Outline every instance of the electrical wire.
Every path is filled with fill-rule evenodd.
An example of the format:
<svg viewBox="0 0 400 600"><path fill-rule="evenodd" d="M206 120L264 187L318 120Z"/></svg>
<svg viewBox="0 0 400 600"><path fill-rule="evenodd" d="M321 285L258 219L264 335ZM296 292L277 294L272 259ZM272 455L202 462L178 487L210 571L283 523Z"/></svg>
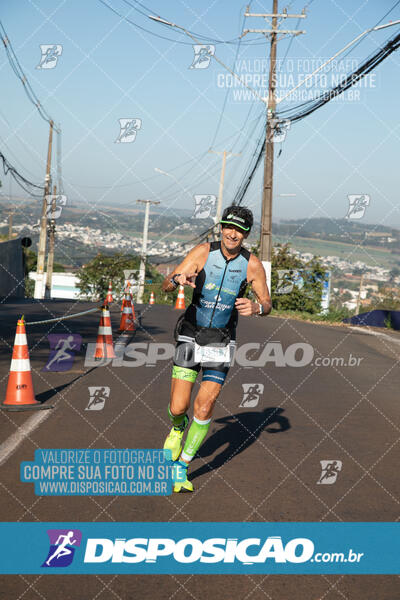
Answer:
<svg viewBox="0 0 400 600"><path fill-rule="evenodd" d="M336 87L320 95L316 100L308 102L302 111L288 115L290 109L277 114L278 117L285 112L285 119L289 118L291 122L295 122L304 118L328 102L348 89L373 70L391 54L400 47L400 34L396 34L377 52L367 58L360 66L360 67L351 73ZM251 168L248 174L235 195L234 204L241 204L245 195L261 161L265 147L265 141L259 148L258 153L255 154Z"/></svg>
<svg viewBox="0 0 400 600"><path fill-rule="evenodd" d="M310 101L298 113L294 112L290 113L290 109L276 113L278 117L285 114L285 119L289 119L292 122L299 121L315 111L348 89L373 70L391 54L400 47L400 32L386 42L386 44L365 61L355 70L351 73L339 84L333 88L319 95L317 99ZM301 107L301 105L292 109L292 111Z"/></svg>
<svg viewBox="0 0 400 600"><path fill-rule="evenodd" d="M193 46L192 42L186 42L158 34L142 26L123 15L110 5L103 0L97 0L100 2L115 14L136 28L145 32L155 37L183 45ZM238 37L231 40L219 40L202 34L198 34L187 29L187 31L199 39L201 39L208 43L212 42L214 44L237 44L241 41ZM139 11L126 0L122 0L148 19L149 15ZM254 41L252 42L243 42L244 45L261 45ZM176 30L180 34L185 34L182 31ZM171 28L167 25L159 23L165 27ZM261 39L262 36L255 38L255 40Z"/></svg>
<svg viewBox="0 0 400 600"><path fill-rule="evenodd" d="M26 192L32 196L37 197L42 197L32 193L32 191L29 187L41 190L44 192L44 186L39 185L32 182L19 173L17 169L10 163L0 150L0 159L2 162L3 171L5 175L9 174Z"/></svg>
<svg viewBox="0 0 400 600"><path fill-rule="evenodd" d="M15 74L21 82L27 96L31 102L37 109L40 115L49 125L53 120L43 106L33 89L26 75L23 70L4 27L0 19L0 30L7 57L11 67ZM55 128L57 132L59 131Z"/></svg>
<svg viewBox="0 0 400 600"><path fill-rule="evenodd" d="M364 36L355 44L342 56L342 60L352 53L356 47L357 47L373 32L374 28L378 26L400 3L400 0L397 0L395 4L380 18L365 36ZM278 113L282 115L287 112L294 111L306 106L310 106L316 99L311 99L295 106L281 111ZM374 52L371 52L368 56L366 60L374 56ZM310 0L307 6L308 6L315 0ZM333 66L331 64L330 68Z"/></svg>
<svg viewBox="0 0 400 600"><path fill-rule="evenodd" d="M222 122L230 90L228 86L227 88L222 108L220 115L215 132L210 145L210 149L212 149L214 145L218 135ZM239 42L236 49L236 52L232 67L232 70L234 70L238 57L242 41L242 37L240 37ZM242 32L246 18L244 13L241 23L239 21L240 32ZM248 6L248 10L251 4L253 0L251 0Z"/></svg>

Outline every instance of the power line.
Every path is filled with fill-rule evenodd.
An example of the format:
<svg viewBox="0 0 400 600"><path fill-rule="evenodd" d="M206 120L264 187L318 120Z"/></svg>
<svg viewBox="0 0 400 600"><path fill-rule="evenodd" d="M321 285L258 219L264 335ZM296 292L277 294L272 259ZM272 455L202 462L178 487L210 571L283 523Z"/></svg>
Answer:
<svg viewBox="0 0 400 600"><path fill-rule="evenodd" d="M300 120L304 118L328 102L348 89L369 73L392 53L400 47L400 34L396 34L377 52L371 55L364 61L360 67L348 75L339 85L319 96L316 100L305 103L302 111L288 116L287 113L301 107L302 105L277 113L277 117L285 114L285 119L289 118L292 122ZM240 205L254 176L261 161L264 150L264 144L255 155L248 175L242 183L237 192L235 198L234 203Z"/></svg>
<svg viewBox="0 0 400 600"><path fill-rule="evenodd" d="M0 30L2 37L2 39L10 65L15 74L21 82L27 96L31 102L37 109L41 117L49 124L53 121L53 120L43 106L33 89L26 75L23 70L9 38L1 21L0 22Z"/></svg>
<svg viewBox="0 0 400 600"><path fill-rule="evenodd" d="M278 113L277 116L282 116L285 112L285 119L289 119L293 122L301 120L321 107L351 87L374 69L390 55L400 47L400 32L393 37L381 48L361 64L356 70L351 73L338 85L322 94L316 99L304 104L303 110L286 116L290 109ZM293 111L302 107L302 104L291 109Z"/></svg>
<svg viewBox="0 0 400 600"><path fill-rule="evenodd" d="M227 88L222 108L220 115L214 135L212 141L210 145L210 149L214 148L213 147L219 132L226 106L228 97L229 95L230 89L228 86ZM242 38L241 36L236 49L236 52L232 67L234 71L240 49L240 47L242 42ZM246 18L244 14L242 21L240 25L240 33L243 29ZM250 7L253 0L251 0L248 7Z"/></svg>
<svg viewBox="0 0 400 600"><path fill-rule="evenodd" d="M190 42L186 42L158 34L142 26L123 15L103 0L97 0L100 2L115 14L132 25L132 26L149 34L155 37L183 45L194 46ZM211 42L214 44L240 44L240 38L234 38L231 40L219 40L202 34L198 34L190 31L194 35L205 42ZM126 0L122 0L127 4L147 18L149 15L144 13L136 8ZM255 46L260 44L252 42L243 42L244 45L248 45ZM260 39L259 37L255 39Z"/></svg>
<svg viewBox="0 0 400 600"><path fill-rule="evenodd" d="M2 162L3 171L5 175L9 174L26 192L32 196L37 197L42 197L32 193L32 190L27 187L28 186L35 188L39 190L44 191L44 186L41 186L30 181L22 175L19 172L7 159L0 150L0 159Z"/></svg>

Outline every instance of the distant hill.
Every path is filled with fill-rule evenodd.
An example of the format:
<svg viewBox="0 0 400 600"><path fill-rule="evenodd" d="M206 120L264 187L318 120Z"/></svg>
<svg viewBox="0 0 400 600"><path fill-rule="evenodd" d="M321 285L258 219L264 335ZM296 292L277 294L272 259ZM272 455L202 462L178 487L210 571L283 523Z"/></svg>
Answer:
<svg viewBox="0 0 400 600"><path fill-rule="evenodd" d="M322 218L310 218L312 219L281 220L277 223L273 223L273 232L283 234L292 234L297 231L296 235L301 236L309 234L316 234L328 236L331 235L358 234L367 232L390 234L396 237L399 236L400 229L396 227L370 224L366 223L362 220L336 219Z"/></svg>

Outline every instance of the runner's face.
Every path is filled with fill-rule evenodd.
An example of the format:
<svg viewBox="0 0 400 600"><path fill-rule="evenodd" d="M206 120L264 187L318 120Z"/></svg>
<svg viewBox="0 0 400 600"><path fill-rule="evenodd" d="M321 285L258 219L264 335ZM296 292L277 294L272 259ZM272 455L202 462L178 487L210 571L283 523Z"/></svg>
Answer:
<svg viewBox="0 0 400 600"><path fill-rule="evenodd" d="M241 247L243 240L248 236L245 232L234 226L230 225L222 228L221 234L222 238L222 242L226 249L231 252L239 251Z"/></svg>

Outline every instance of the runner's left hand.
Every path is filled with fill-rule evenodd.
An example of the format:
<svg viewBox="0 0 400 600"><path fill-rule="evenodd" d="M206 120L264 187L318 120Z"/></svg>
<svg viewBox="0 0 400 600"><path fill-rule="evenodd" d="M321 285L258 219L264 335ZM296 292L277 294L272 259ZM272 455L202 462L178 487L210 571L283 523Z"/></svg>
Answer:
<svg viewBox="0 0 400 600"><path fill-rule="evenodd" d="M250 316L256 314L259 310L259 305L246 298L237 298L235 304L235 306L239 314L243 316Z"/></svg>

